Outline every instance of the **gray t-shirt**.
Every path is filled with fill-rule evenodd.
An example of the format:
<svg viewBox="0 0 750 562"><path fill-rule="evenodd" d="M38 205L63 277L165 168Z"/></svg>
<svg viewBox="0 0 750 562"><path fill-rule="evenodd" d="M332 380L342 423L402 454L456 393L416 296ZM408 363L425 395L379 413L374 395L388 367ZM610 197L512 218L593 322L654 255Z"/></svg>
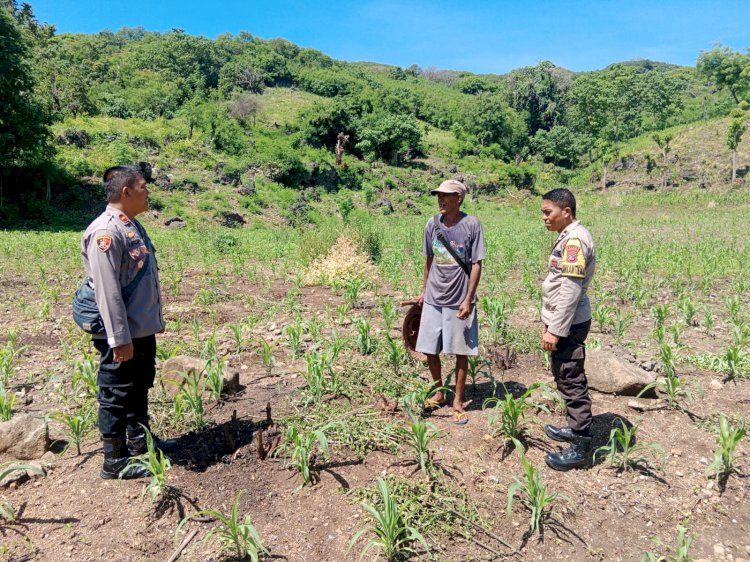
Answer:
<svg viewBox="0 0 750 562"><path fill-rule="evenodd" d="M424 302L436 306L458 306L467 297L469 278L436 236L433 223L435 217L431 217L425 226L424 235L423 255L433 258L424 295ZM485 252L482 227L477 217L462 213L458 223L451 227L445 227L441 216L439 224L445 238L459 257L467 264L477 263L485 258Z"/></svg>

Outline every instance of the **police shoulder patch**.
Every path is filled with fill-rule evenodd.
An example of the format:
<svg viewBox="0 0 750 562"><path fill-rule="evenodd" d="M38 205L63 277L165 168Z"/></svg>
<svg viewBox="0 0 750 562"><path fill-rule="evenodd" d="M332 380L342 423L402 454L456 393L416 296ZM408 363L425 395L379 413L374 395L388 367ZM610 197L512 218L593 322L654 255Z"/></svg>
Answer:
<svg viewBox="0 0 750 562"><path fill-rule="evenodd" d="M95 240L97 248L102 252L106 253L110 249L112 241L112 236L108 234L97 235Z"/></svg>
<svg viewBox="0 0 750 562"><path fill-rule="evenodd" d="M561 265L561 275L569 277L581 278L585 277L586 260L580 240L576 238L571 238L566 243L563 252L563 257Z"/></svg>

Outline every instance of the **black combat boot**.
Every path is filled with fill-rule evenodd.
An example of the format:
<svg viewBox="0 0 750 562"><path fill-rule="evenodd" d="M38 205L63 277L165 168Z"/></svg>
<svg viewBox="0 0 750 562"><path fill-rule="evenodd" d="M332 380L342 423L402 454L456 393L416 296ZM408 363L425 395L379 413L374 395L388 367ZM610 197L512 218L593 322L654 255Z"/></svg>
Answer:
<svg viewBox="0 0 750 562"><path fill-rule="evenodd" d="M100 474L101 479L133 479L146 477L151 474L145 467L137 466L133 466L127 467L130 460L126 446L123 438L103 438L104 460Z"/></svg>
<svg viewBox="0 0 750 562"><path fill-rule="evenodd" d="M592 437L573 433L572 442L570 447L556 453L548 453L545 457L546 464L555 470L566 471L575 468L587 468L591 466L593 458L592 449Z"/></svg>
<svg viewBox="0 0 750 562"><path fill-rule="evenodd" d="M131 456L138 456L147 453L147 443L145 430L141 427L136 430L127 429L127 445L128 451ZM161 450L166 456L177 448L177 441L169 439L163 440L152 434L154 448Z"/></svg>
<svg viewBox="0 0 750 562"><path fill-rule="evenodd" d="M548 424L544 428L546 435L550 438L556 441L565 442L573 442L573 430L569 427L558 427Z"/></svg>

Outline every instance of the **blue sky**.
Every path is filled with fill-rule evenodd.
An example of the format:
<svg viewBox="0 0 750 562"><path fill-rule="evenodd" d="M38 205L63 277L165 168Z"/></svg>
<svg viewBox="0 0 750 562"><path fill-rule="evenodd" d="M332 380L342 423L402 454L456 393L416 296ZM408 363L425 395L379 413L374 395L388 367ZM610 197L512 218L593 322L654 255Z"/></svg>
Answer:
<svg viewBox="0 0 750 562"><path fill-rule="evenodd" d="M94 32L140 26L152 31L164 31L180 27L190 34L212 37L225 32L235 33L244 30L264 39L283 37L303 47L316 48L337 59L352 61L373 61L405 67L413 64L481 73L502 73L546 59L575 71L599 69L613 62L642 58L693 66L701 50L708 50L717 42L744 52L750 45L750 0L628 0L600 0L596 1L548 0L511 1L497 0L431 1L415 0L306 2L290 0L216 0L212 2L189 0L131 0L127 3L108 0L29 0L39 20L57 25L58 32Z"/></svg>

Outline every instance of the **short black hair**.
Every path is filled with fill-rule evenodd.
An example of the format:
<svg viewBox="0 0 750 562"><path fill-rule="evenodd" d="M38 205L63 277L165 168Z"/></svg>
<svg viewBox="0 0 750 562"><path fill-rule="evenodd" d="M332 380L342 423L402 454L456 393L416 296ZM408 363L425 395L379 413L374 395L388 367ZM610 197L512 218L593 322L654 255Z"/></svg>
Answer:
<svg viewBox="0 0 750 562"><path fill-rule="evenodd" d="M572 192L566 188L557 188L545 193L541 199L550 201L562 208L570 207L573 217L576 217L576 201Z"/></svg>
<svg viewBox="0 0 750 562"><path fill-rule="evenodd" d="M106 197L108 202L115 202L119 200L123 186L133 187L135 183L140 179L145 179L143 172L139 166L112 166L104 172L103 179Z"/></svg>

